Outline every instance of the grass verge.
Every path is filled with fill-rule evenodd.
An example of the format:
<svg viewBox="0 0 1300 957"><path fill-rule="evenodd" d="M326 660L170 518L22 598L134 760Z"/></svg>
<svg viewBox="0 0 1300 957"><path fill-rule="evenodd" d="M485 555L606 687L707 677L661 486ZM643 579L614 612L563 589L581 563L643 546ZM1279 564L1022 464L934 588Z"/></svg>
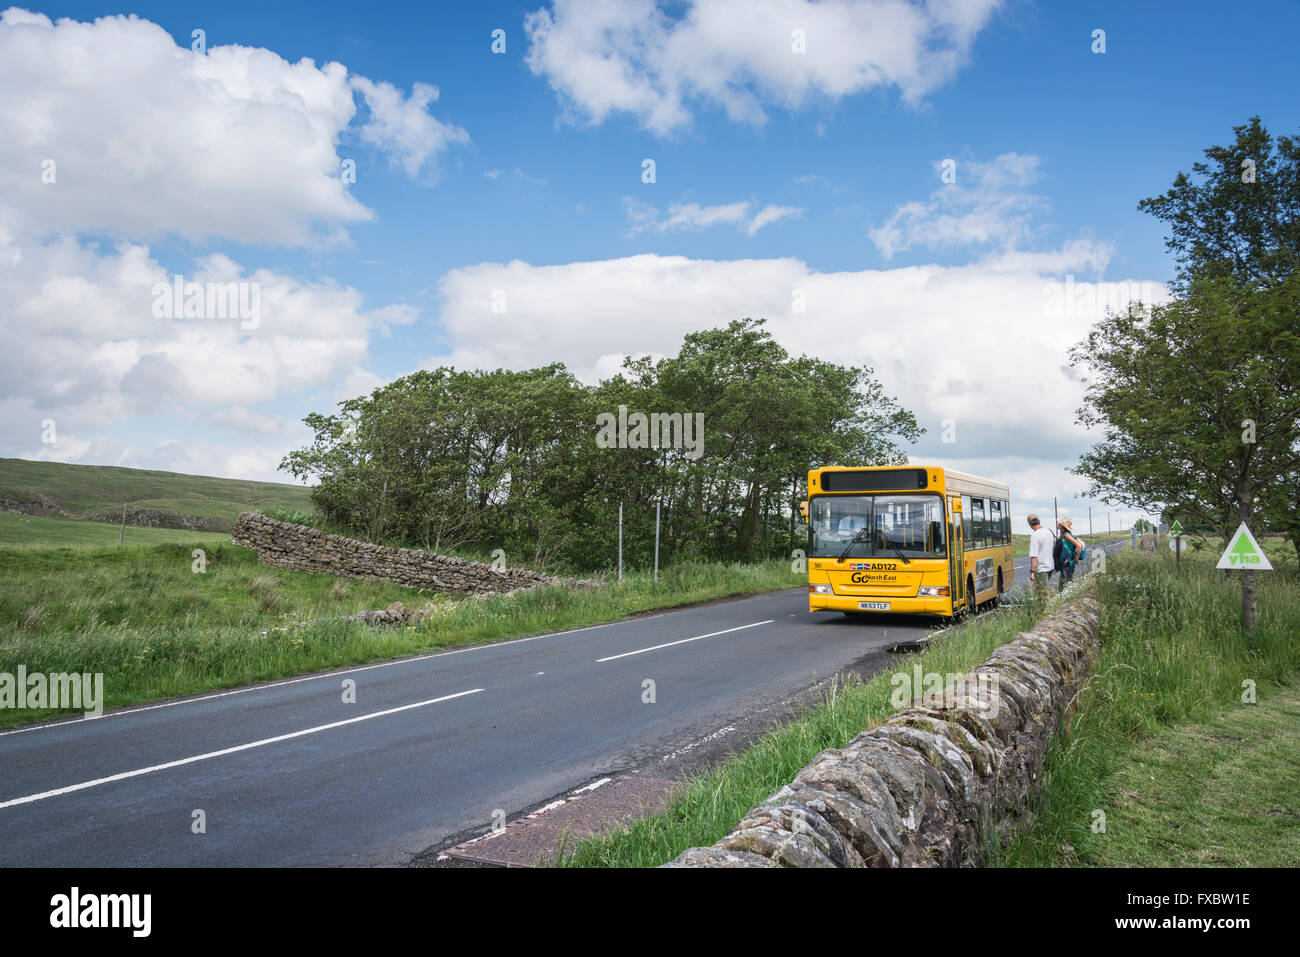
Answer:
<svg viewBox="0 0 1300 957"><path fill-rule="evenodd" d="M1300 864L1300 762L1300 684L1300 680L1280 687L1254 707L1238 707L1204 721L1174 726L1141 743L1114 772L1109 789L1123 800L1108 816L1106 839L1099 843L1093 863L1102 866L1161 866L1294 867Z"/></svg>
<svg viewBox="0 0 1300 957"><path fill-rule="evenodd" d="M104 673L105 708L114 707L459 646L533 635L617 620L631 614L729 596L796 587L807 578L792 573L786 560L752 565L681 565L663 570L657 583L649 573L634 573L596 590L553 588L480 600L455 599L384 583L335 578L267 567L249 550L226 544L206 549L206 571L196 573L189 543L147 547L0 549L0 671L14 674L21 663L29 673ZM428 609L430 616L414 626L380 628L330 619L299 629L294 623L383 608L394 601ZM0 727L70 715L49 709L0 709Z"/></svg>
<svg viewBox="0 0 1300 957"><path fill-rule="evenodd" d="M1300 732L1294 683L1300 668L1300 581L1292 569L1259 574L1259 625L1251 636L1240 631L1240 582L1234 574L1214 570L1206 563L1185 561L1177 577L1171 552L1153 558L1125 553L1116 557L1098 583L1105 608L1102 651L1070 723L1069 734L1058 739L1048 754L1035 822L1023 835L991 851L988 863L1016 866L1154 866L1213 864L1300 865L1296 742ZM1252 688L1259 704L1242 701Z"/></svg>
<svg viewBox="0 0 1300 957"><path fill-rule="evenodd" d="M716 767L689 778L683 789L672 797L664 811L644 817L602 836L586 839L567 850L556 866L597 867L651 867L666 863L690 847L711 845L731 831L749 809L786 784L823 749L843 746L862 731L880 723L896 711L890 700L895 687L891 680L895 671L886 671L865 682L852 678L828 692L822 703L798 719L770 731L751 746L729 757ZM981 662L997 647L1033 625L1043 612L1041 607L1029 604L987 613L949 632L919 655L900 657L897 670L910 673L917 663L925 673L964 673Z"/></svg>

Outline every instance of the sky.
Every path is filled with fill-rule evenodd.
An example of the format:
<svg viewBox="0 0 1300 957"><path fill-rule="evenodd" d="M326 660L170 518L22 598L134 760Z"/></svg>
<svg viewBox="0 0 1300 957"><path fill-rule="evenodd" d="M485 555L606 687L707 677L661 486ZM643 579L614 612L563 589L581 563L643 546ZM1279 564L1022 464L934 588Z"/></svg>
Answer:
<svg viewBox="0 0 1300 957"><path fill-rule="evenodd" d="M1166 299L1173 268L1162 224L1136 209L1255 114L1275 134L1296 134L1298 4L1048 3L999 0L537 1L529 3L41 4L0 13L0 455L284 482L280 458L311 438L301 419L423 367L526 368L561 361L587 383L615 374L625 355L674 355L685 333L758 316L789 351L868 367L928 431L909 455L1010 483L1014 510L1066 514L1126 526L1133 513L1082 497L1088 482L1066 471L1095 438L1075 422L1085 383L1067 353L1108 308ZM230 283L245 296L223 315L206 301L190 314L172 296L174 276L205 291Z"/></svg>

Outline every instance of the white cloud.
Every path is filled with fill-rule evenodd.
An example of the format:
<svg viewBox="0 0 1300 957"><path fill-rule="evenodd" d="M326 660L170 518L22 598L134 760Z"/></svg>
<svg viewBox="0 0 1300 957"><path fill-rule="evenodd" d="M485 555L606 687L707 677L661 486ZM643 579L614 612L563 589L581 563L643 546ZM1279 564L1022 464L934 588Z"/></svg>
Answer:
<svg viewBox="0 0 1300 957"><path fill-rule="evenodd" d="M722 108L733 121L762 124L767 103L793 110L818 96L832 101L872 89L894 88L911 104L951 79L967 59L974 39L998 5L998 0L943 0L922 5L900 0L772 0L758 5L749 0L690 0L682 16L674 18L654 0L554 0L550 9L539 9L524 18L530 44L526 62L535 74L544 77L576 117L597 124L613 114L628 113L654 134L668 134L690 123L696 106ZM794 52L801 35L805 52Z"/></svg>
<svg viewBox="0 0 1300 957"><path fill-rule="evenodd" d="M340 177L339 143L351 135L358 94L368 105L368 120L355 134L415 176L428 177L440 153L468 136L428 115L437 90L418 82L407 97L394 87L351 75L340 63L288 62L270 50L218 45L199 55L147 20L112 15L86 24L10 8L0 18L0 256L0 444L27 457L96 462L272 479L286 444L304 439L302 426L282 418L275 406L302 409L338 390L380 381L368 368L370 340L417 318L414 308L398 303L367 310L357 289L262 268L245 268L221 252L193 260L182 280L203 283L237 283L256 291L257 317L176 319L155 311L156 287L167 288L172 278L141 240L163 235L260 243L306 244L343 238L345 225L374 215L349 194ZM77 235L100 232L123 237L107 252ZM38 445L47 418L55 422L55 444ZM177 429L179 436L144 436L153 427ZM230 446L211 439L223 432L239 435Z"/></svg>
<svg viewBox="0 0 1300 957"><path fill-rule="evenodd" d="M745 317L766 317L774 337L793 353L811 353L835 362L872 365L884 385L929 428L918 453L949 462L1020 455L1044 470L1023 493L1044 495L1049 487L1070 488L1062 471L1087 444L1074 420L1083 387L1067 364L1066 353L1104 313L1104 307L1139 294L1150 302L1166 295L1161 283L1112 284L1083 297L1058 269L1089 273L1107 261L1106 247L1079 241L1051 254L1018 254L965 266L924 265L897 269L823 273L796 259L713 261L652 255L552 266L487 263L453 270L440 279L441 321L453 348L424 362L475 368L529 368L541 357L565 362L584 382L611 376L623 354L675 355L685 334ZM504 289L509 308L504 316L491 312L491 294ZM939 444L945 418L957 423L957 444ZM803 301L806 312L793 312L796 301Z"/></svg>
<svg viewBox="0 0 1300 957"><path fill-rule="evenodd" d="M747 201L701 207L698 203L670 203L666 215L661 215L658 209L626 196L624 200L630 224L631 235L650 229L661 233L679 230L698 230L720 225L734 225L753 237L763 227L786 217L801 215L803 208L768 205L751 217L749 212L753 204Z"/></svg>
<svg viewBox="0 0 1300 957"><path fill-rule="evenodd" d="M546 185L548 181L545 177L535 177L525 173L522 169L516 168L513 171L513 175L516 180L534 185ZM493 169L483 172L485 177L494 181L498 180L506 172L500 169Z"/></svg>
<svg viewBox="0 0 1300 957"><path fill-rule="evenodd" d="M411 178L416 178L439 155L453 145L463 145L469 143L469 136L463 128L441 122L427 112L427 107L439 97L438 88L424 83L414 83L410 97L404 97L400 90L385 82L376 83L364 77L355 76L350 83L362 93L371 114L370 120L360 130L362 139L388 153L394 162L399 164Z"/></svg>
<svg viewBox="0 0 1300 957"><path fill-rule="evenodd" d="M917 245L933 249L956 246L994 244L1009 252L1031 237L1031 216L1048 208L1047 198L1027 192L1027 187L1039 178L1040 157L1009 152L989 162L959 161L953 168L955 181L941 186L933 192L927 202L908 202L897 207L888 221L868 234L886 259ZM934 164L937 178L943 172L945 160Z"/></svg>
<svg viewBox="0 0 1300 957"><path fill-rule="evenodd" d="M0 217L17 233L100 232L140 239L171 233L199 241L215 236L252 243L300 244L341 239L342 224L373 219L373 213L349 194L340 175L342 160L336 148L355 116L354 86L370 105L371 119L359 132L364 140L392 155L414 176L444 149L465 139L464 131L438 122L425 109L437 93L433 87L417 83L408 98L391 86L351 76L341 63L289 62L270 50L232 45L211 47L205 56L178 44L158 25L136 17L110 16L86 23L9 8L0 17Z"/></svg>
<svg viewBox="0 0 1300 957"><path fill-rule="evenodd" d="M265 269L245 270L227 257L214 254L198 261L185 281L254 283L260 294L260 321L255 329L242 328L241 319L156 317L154 286L172 279L142 245L122 244L112 254L100 254L68 237L45 244L30 240L20 242L21 267L0 267L0 340L7 344L0 357L0 441L11 447L25 447L46 417L55 419L61 444L52 457L89 455L95 449L69 443L93 439L149 413L203 419L264 434L280 430L248 410L257 405L336 386L339 381L366 382L369 340L393 325L414 321L415 310L400 304L367 311L357 290L328 281L313 282Z"/></svg>
<svg viewBox="0 0 1300 957"><path fill-rule="evenodd" d="M801 207L782 206L769 204L757 213L746 228L746 232L751 236L755 235L762 228L783 218L801 215L803 211Z"/></svg>
<svg viewBox="0 0 1300 957"><path fill-rule="evenodd" d="M209 416L209 421L221 428L246 435L251 434L275 435L284 432L286 424L280 417L250 410L240 406L221 407Z"/></svg>

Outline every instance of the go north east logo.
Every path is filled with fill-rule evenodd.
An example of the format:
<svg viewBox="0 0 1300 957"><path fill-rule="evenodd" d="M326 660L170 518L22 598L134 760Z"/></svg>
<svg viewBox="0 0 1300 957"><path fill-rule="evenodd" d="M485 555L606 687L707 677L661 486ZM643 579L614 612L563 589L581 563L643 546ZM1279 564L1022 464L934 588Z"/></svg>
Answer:
<svg viewBox="0 0 1300 957"><path fill-rule="evenodd" d="M1271 564L1246 525L1242 523L1216 565L1217 569L1254 570L1273 570Z"/></svg>

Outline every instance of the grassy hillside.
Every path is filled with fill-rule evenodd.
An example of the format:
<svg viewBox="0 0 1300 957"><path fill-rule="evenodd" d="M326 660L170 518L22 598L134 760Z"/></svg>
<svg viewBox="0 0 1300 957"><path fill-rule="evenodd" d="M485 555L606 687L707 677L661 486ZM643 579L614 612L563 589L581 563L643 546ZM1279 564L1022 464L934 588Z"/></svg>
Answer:
<svg viewBox="0 0 1300 957"><path fill-rule="evenodd" d="M169 472L0 458L0 492L21 499L38 492L76 518L104 509L120 509L125 504L204 518L216 518L234 523L240 511L276 505L310 511L309 489L294 485L187 475Z"/></svg>

